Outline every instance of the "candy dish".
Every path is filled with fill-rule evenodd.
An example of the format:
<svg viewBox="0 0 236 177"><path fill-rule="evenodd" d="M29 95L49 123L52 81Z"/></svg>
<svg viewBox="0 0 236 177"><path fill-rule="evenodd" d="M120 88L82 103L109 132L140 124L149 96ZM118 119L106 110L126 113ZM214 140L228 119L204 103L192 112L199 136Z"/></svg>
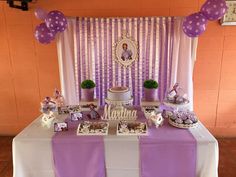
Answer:
<svg viewBox="0 0 236 177"><path fill-rule="evenodd" d="M168 117L168 122L173 126L179 128L186 128L184 129L195 127L198 125L198 120L196 116L193 112L189 111L173 111L172 113L171 111L171 115L170 113Z"/></svg>

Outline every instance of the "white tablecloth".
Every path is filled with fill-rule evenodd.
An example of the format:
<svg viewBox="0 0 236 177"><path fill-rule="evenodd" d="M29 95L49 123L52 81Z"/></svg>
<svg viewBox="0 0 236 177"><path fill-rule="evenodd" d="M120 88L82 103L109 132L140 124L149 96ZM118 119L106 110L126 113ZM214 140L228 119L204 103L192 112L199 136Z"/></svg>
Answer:
<svg viewBox="0 0 236 177"><path fill-rule="evenodd" d="M54 169L53 163L51 143L51 139L54 134L53 128L48 129L41 126L41 117L39 117L13 139L13 155L14 177L55 177L53 167ZM119 137L115 135L115 130L109 131L109 135L104 137L107 177L139 177L139 144L137 136L131 136ZM196 177L218 177L218 168L219 150L217 141L200 122L198 127L190 130L197 141L197 166ZM64 120L66 116L59 116L58 119Z"/></svg>

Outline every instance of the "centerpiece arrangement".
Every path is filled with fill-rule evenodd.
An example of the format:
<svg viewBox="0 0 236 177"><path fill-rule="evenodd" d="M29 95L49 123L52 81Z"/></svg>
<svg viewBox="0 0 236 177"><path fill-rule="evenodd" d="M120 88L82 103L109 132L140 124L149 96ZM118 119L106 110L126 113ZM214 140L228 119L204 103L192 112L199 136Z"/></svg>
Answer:
<svg viewBox="0 0 236 177"><path fill-rule="evenodd" d="M61 93L58 89L55 89L54 94L53 92L53 97L47 96L45 97L43 101L41 101L40 106L41 106L40 111L43 113L48 113L52 111L53 112L57 112L60 107L64 106L64 98Z"/></svg>
<svg viewBox="0 0 236 177"><path fill-rule="evenodd" d="M88 80L90 79L82 81L80 85L81 87L81 100L80 98L79 103L81 107L82 111L89 111L90 109L90 105L92 104L96 110L98 110L100 103L98 98L94 98L94 89L96 86L95 82L92 80Z"/></svg>
<svg viewBox="0 0 236 177"><path fill-rule="evenodd" d="M105 99L106 105L104 106L104 110L102 118L104 120L108 120L112 122L110 123L117 125L118 122L122 120L131 121L131 120L135 122L137 118L137 110L132 106L133 104L133 98L131 93L131 89L127 87L123 86L116 86L109 88L107 94L107 98Z"/></svg>
<svg viewBox="0 0 236 177"><path fill-rule="evenodd" d="M156 101L157 99L157 94L158 84L155 80L151 79L147 80L146 80L143 85L144 87L144 97L145 95L144 100L147 101Z"/></svg>
<svg viewBox="0 0 236 177"><path fill-rule="evenodd" d="M167 119L170 125L179 128L189 128L194 127L198 124L198 120L195 114L186 107L189 103L187 96L181 87L177 83L168 91L163 103L164 109L156 105L158 84L155 80L150 79L143 82L145 101L149 101L155 103L155 105L149 106L143 106L142 109L138 109L132 105L133 98L130 88L123 86L115 86L108 89L106 103L103 112L100 108L98 111L98 106L93 104L94 96L94 89L96 85L92 80L85 80L81 83L82 93L82 100L85 100L87 104L71 105L64 106L64 99L58 90L54 95L55 98L47 97L45 99L41 104L44 111L53 111L56 107L59 114L70 114L70 121L76 123L78 120L77 135L107 135L109 124L116 127L117 131L117 135L147 135L149 127L155 126L156 128L161 127L166 119ZM48 117L44 117L42 122L44 126L48 126L52 124L53 120L51 115ZM141 110L142 110L143 114L146 118L146 122L139 122L138 117ZM88 110L83 110L83 106L88 107Z"/></svg>
<svg viewBox="0 0 236 177"><path fill-rule="evenodd" d="M82 100L87 101L93 101L94 99L94 89L96 86L96 84L91 80L84 80L81 84L81 90L82 94L81 96Z"/></svg>
<svg viewBox="0 0 236 177"><path fill-rule="evenodd" d="M166 100L165 98L164 105L166 106L170 109L168 110L164 110L163 113L164 118L167 118L169 123L173 126L179 128L189 128L197 126L198 122L197 116L194 113L194 112L189 111L189 101L187 97L187 95L184 91L179 85L177 82L167 93Z"/></svg>

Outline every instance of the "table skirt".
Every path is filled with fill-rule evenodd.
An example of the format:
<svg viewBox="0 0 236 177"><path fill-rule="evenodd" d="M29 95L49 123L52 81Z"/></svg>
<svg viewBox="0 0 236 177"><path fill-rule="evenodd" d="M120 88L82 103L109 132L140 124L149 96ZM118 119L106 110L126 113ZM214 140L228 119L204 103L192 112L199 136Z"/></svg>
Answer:
<svg viewBox="0 0 236 177"><path fill-rule="evenodd" d="M49 129L41 127L41 117L39 117L13 139L13 177L55 177L52 153L51 140L54 133L53 129ZM140 177L139 162L139 141L137 136L131 136L119 137L115 135L115 130L109 131L109 135L104 137L105 149L106 173L108 177L122 177L126 176L131 177ZM189 129L197 141L197 158L196 177L218 177L218 168L219 150L217 141L203 125L200 122L197 128ZM66 116L60 116L59 119L64 120Z"/></svg>

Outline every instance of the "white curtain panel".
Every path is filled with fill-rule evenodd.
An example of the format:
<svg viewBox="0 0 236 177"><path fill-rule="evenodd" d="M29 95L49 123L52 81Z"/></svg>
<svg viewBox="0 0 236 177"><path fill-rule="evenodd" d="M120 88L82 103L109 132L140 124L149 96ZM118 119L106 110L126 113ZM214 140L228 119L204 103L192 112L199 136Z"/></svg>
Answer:
<svg viewBox="0 0 236 177"><path fill-rule="evenodd" d="M60 76L61 90L63 96L64 96L65 100L65 104L70 105L74 105L79 103L78 95L77 92L76 87L77 89L76 83L76 79L75 70L76 72L75 63L77 49L76 46L76 19L74 18L68 18L68 27L64 32L59 34L57 38L57 47L58 59Z"/></svg>
<svg viewBox="0 0 236 177"><path fill-rule="evenodd" d="M159 99L163 99L167 90L177 81L180 85L187 93L192 105L193 91L193 87L192 78L194 62L196 53L197 39L187 37L182 31L181 27L182 23L182 18L176 17L141 17L139 18L72 18L68 19L68 29L58 37L58 54L60 70L61 88L67 104L78 104L81 94L80 83L86 79L91 79L95 81L97 86L95 92L96 97L99 98L101 104L104 104L104 99L107 93L107 89L113 86L117 83L132 88L134 99L134 104L138 105L143 95L143 82L147 79L154 79L158 81L159 85L158 93ZM112 53L113 45L121 36L123 31L126 31L132 38L138 42L139 52L139 58L132 66L126 69L118 64L113 58Z"/></svg>

